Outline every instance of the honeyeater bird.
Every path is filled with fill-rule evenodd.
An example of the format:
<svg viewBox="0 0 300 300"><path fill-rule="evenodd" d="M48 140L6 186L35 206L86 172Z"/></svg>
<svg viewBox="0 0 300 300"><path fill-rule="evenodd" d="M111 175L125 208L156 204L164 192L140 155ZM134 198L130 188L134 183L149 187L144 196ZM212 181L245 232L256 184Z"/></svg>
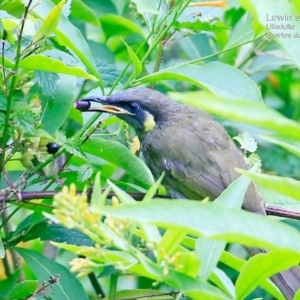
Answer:
<svg viewBox="0 0 300 300"><path fill-rule="evenodd" d="M165 171L163 183L172 198L180 199L181 198L199 200L208 197L212 200L218 197L229 184L240 176L234 168L247 168L242 153L236 146L223 127L208 114L198 109L175 102L165 95L157 91L146 88L132 88L110 96L88 97L77 102L75 107L82 111L90 111L107 112L115 115L129 124L134 128L141 142L141 152L146 163L156 179ZM288 300L292 299L295 293L300 287L300 270L297 266L288 270L275 275L271 278ZM265 211L262 199L255 184L251 183L246 193L243 203L243 209L265 216ZM91 102L96 102L102 105L92 107Z"/></svg>

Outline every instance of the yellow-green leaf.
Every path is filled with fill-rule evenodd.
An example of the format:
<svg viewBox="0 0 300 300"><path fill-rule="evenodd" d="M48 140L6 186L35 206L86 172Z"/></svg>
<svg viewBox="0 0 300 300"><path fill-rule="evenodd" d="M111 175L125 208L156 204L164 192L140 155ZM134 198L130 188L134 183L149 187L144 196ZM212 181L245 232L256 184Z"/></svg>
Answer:
<svg viewBox="0 0 300 300"><path fill-rule="evenodd" d="M39 40L44 37L48 37L51 33L53 33L59 22L62 10L66 0L62 0L60 3L53 8L51 10L47 16L43 21L41 25L34 36L32 42L35 42Z"/></svg>
<svg viewBox="0 0 300 300"><path fill-rule="evenodd" d="M32 55L34 56L29 56L22 60L19 65L21 69L22 68L37 70L52 72L67 74L80 77L97 81L96 77L90 74L89 74L84 70L80 68L76 67L72 67L68 66L61 61L48 57L41 55Z"/></svg>
<svg viewBox="0 0 300 300"><path fill-rule="evenodd" d="M127 49L129 55L132 61L134 68L134 74L136 78L141 72L143 68L142 64L135 52L132 49L123 39L123 42L125 45Z"/></svg>
<svg viewBox="0 0 300 300"><path fill-rule="evenodd" d="M271 189L288 196L293 198L296 199L300 200L300 181L291 178L265 174L257 173L250 172L242 169L236 169L239 173L243 174L249 177L261 185Z"/></svg>

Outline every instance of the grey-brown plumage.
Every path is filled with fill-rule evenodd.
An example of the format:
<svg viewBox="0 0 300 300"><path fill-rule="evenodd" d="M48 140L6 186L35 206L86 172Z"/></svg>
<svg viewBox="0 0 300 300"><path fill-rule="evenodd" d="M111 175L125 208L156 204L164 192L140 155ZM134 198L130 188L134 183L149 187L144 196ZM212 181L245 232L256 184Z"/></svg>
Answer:
<svg viewBox="0 0 300 300"><path fill-rule="evenodd" d="M174 102L166 96L156 91L145 88L134 88L120 92L108 97L91 97L81 100L77 106L79 110L104 111L116 114L120 118L127 122L135 128L141 142L141 150L145 161L157 179L165 171L164 184L173 198L185 198L199 200L209 196L212 201L218 197L229 184L240 176L234 168L246 168L242 153L235 145L223 127L208 114L197 109ZM295 293L300 287L300 269L296 267L272 277L272 279L280 289L287 299L292 299ZM265 215L263 203L256 186L252 182L246 193L243 204L243 208L249 211ZM94 108L90 108L90 101L100 102L102 106ZM88 105L84 102L88 102L89 109L81 109ZM257 252L250 249L252 253Z"/></svg>

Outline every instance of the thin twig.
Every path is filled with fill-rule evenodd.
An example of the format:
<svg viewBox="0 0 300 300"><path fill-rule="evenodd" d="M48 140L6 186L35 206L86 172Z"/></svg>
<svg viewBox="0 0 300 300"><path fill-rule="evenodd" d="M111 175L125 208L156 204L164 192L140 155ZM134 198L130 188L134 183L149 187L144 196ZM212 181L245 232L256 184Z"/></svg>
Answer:
<svg viewBox="0 0 300 300"><path fill-rule="evenodd" d="M36 192L20 192L20 196L21 200L13 199L10 193L6 193L0 194L0 202L22 201L26 202L27 201L41 199L50 199L54 197L59 191L38 191ZM265 209L267 215L271 215L276 216L292 219L300 220L300 212L295 211L282 208L274 205L266 204ZM132 192L127 194L137 201L141 201L145 195L144 193L136 192ZM153 197L156 198L163 198L168 199L171 198L167 195L158 195L158 194ZM92 193L92 189L90 187L87 194L88 198L90 198ZM108 198L116 195L113 191L108 194ZM82 193L82 191L78 191L78 195Z"/></svg>
<svg viewBox="0 0 300 300"><path fill-rule="evenodd" d="M18 70L21 57L22 37L26 19L27 17L32 0L29 0L28 4L25 8L25 11L21 22L21 26L20 30L18 34L18 40L17 47L15 64L13 70L15 73L11 80L8 97L7 98L6 114L5 115L4 128L2 137L0 141L0 166L2 166L5 156L5 149L8 138L10 124L9 126L11 108L12 106L12 102L13 96L15 89L17 77L17 72ZM1 181L1 172L0 174L0 183Z"/></svg>
<svg viewBox="0 0 300 300"><path fill-rule="evenodd" d="M300 212L289 210L282 208L278 206L266 204L265 208L267 215L271 215L276 216L283 217L291 219L300 220Z"/></svg>

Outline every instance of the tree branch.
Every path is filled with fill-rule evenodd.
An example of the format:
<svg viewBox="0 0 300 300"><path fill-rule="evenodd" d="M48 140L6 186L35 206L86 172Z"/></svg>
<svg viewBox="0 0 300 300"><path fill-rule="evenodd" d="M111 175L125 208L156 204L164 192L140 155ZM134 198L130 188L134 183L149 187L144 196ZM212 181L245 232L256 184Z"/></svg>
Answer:
<svg viewBox="0 0 300 300"><path fill-rule="evenodd" d="M6 192L0 193L0 202L24 201L24 202L32 200L43 199L51 199L59 192L55 191L47 191L27 192L23 192L17 193L12 190L10 194L7 190ZM300 212L295 211L286 209L275 205L271 205L266 203L265 208L267 215L271 215L276 216L292 219L300 220ZM141 201L145 195L144 193L135 192L127 193L137 201ZM171 198L167 195L159 195L157 194L153 197L158 198L164 198L166 199ZM92 193L92 189L88 189L87 195L90 199ZM115 196L115 192L109 192L108 197ZM82 191L78 191L78 195L82 193Z"/></svg>

